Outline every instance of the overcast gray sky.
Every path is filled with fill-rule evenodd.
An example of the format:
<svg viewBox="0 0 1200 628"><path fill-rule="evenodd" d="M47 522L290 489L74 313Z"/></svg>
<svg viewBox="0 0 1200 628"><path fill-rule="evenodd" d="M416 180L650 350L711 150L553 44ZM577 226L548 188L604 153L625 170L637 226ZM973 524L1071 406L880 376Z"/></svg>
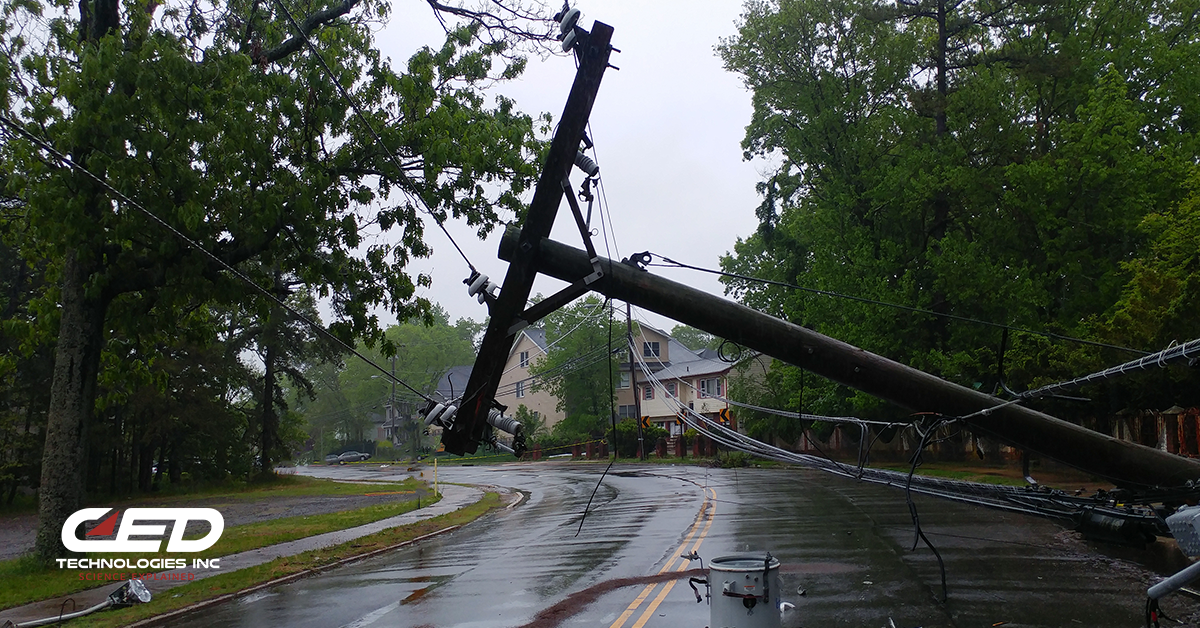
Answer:
<svg viewBox="0 0 1200 628"><path fill-rule="evenodd" d="M647 250L702 267L717 268L719 256L731 250L738 236L750 235L757 225L753 212L760 200L754 189L765 163L743 161L740 143L751 114L750 95L738 77L724 70L713 49L721 38L733 35L743 4L738 1L682 1L586 0L572 4L584 13L580 24L589 31L596 19L614 27L612 64L621 69L606 71L591 117L591 129L614 228L615 259ZM572 58L556 55L543 61L533 57L522 79L498 85L494 90L511 98L528 114L548 112L559 119L576 70ZM452 316L486 320L486 308L467 295L462 281L469 271L444 235L430 224L426 236L435 248L433 258L415 261L412 270L432 273L435 285L421 293L444 307ZM424 2L410 0L395 4L392 19L377 41L383 52L399 68L419 45L439 46L445 36ZM481 242L466 225L450 223L448 227L476 267L500 283L508 266L496 257L500 231ZM719 295L723 292L714 275L657 268L651 271ZM580 238L564 201L552 238L581 248ZM562 287L562 282L540 277L533 290L548 296ZM648 321L669 330L675 322L650 314ZM596 249L604 255L604 234L595 237ZM577 186L582 178L577 169L572 179Z"/></svg>

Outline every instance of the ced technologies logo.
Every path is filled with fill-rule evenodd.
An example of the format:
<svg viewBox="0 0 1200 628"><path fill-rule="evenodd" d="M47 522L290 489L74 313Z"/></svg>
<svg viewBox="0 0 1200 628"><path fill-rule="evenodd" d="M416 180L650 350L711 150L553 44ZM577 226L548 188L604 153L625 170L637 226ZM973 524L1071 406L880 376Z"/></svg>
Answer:
<svg viewBox="0 0 1200 628"><path fill-rule="evenodd" d="M64 523L61 533L62 544L70 551L84 553L158 553L164 538L168 539L164 550L168 553L196 553L211 548L220 538L224 529L224 520L220 512L211 508L128 508L121 516L121 511L114 511L105 518L112 508L87 508L74 512ZM122 558L80 559L59 558L57 562L60 568L77 569L181 569L189 567L187 558L126 559ZM185 531L190 521L208 522L209 532L199 539L183 539ZM192 568L219 568L218 559L192 559ZM84 539L76 538L76 531L84 522L102 520L86 533ZM171 522L171 532L167 538L166 524L145 522ZM180 579L193 580L194 574L184 574ZM153 577L153 574L138 574L139 578ZM113 536L115 531L115 539L91 538ZM126 579L108 577L104 579Z"/></svg>

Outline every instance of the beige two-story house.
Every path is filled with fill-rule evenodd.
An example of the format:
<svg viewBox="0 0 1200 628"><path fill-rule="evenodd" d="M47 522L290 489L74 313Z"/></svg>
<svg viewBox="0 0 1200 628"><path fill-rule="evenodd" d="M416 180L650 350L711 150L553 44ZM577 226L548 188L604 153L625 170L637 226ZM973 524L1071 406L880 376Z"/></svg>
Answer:
<svg viewBox="0 0 1200 628"><path fill-rule="evenodd" d="M650 422L668 430L671 435L681 434L686 428L678 419L680 404L716 420L721 410L728 410L728 404L718 399L727 396L728 376L733 365L720 360L713 349L694 352L662 331L646 325L638 325L634 332L634 344L640 359L652 374L653 380L646 375L640 365L635 362L635 379L630 375L628 355L623 361L617 393L618 412L621 418L642 416L649 417ZM640 403L640 416L636 405Z"/></svg>

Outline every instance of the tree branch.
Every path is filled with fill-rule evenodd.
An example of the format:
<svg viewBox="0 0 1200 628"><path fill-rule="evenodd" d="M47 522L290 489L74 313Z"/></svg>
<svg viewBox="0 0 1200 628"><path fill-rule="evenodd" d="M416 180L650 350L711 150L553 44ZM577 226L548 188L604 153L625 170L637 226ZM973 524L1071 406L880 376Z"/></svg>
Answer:
<svg viewBox="0 0 1200 628"><path fill-rule="evenodd" d="M339 4L315 13L306 18L300 25L303 36L295 35L279 45L263 53L262 58L268 63L276 62L299 50L308 36L316 29L348 13L361 0L344 0Z"/></svg>
<svg viewBox="0 0 1200 628"><path fill-rule="evenodd" d="M553 21L540 14L544 7L537 3L531 8L525 8L518 2L508 2L501 0L494 0L481 6L494 5L497 10L496 14L481 7L476 10L444 4L438 0L426 0L445 29L450 31L441 16L443 13L477 22L489 33L497 32L542 46L552 51L550 44L556 42L552 27ZM546 32L536 32L532 30L540 25L546 28Z"/></svg>

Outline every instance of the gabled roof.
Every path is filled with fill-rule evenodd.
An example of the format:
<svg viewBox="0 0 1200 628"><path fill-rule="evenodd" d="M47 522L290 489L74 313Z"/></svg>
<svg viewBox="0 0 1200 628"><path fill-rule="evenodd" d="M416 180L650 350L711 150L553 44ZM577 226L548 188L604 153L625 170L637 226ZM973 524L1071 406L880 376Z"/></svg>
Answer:
<svg viewBox="0 0 1200 628"><path fill-rule="evenodd" d="M706 349L700 352L693 351L667 334L663 334L668 340L668 355L672 360L663 362L647 361L647 365L660 378L686 379L699 376L721 374L730 370L733 365L720 360L715 350ZM647 325L642 325L658 333L663 333Z"/></svg>
<svg viewBox="0 0 1200 628"><path fill-rule="evenodd" d="M705 356L705 352L694 352L678 341L671 339L669 346L669 354L673 360L663 363L663 368L656 373L659 378L668 377L683 379L706 375L720 374L730 370L732 364L722 361L714 356L710 358Z"/></svg>
<svg viewBox="0 0 1200 628"><path fill-rule="evenodd" d="M641 322L637 322L638 326L651 331L666 338L671 339L671 335L667 332L647 324Z"/></svg>
<svg viewBox="0 0 1200 628"><path fill-rule="evenodd" d="M522 333L530 338L544 353L547 348L546 334L544 329L536 327L529 327L521 331Z"/></svg>
<svg viewBox="0 0 1200 628"><path fill-rule="evenodd" d="M439 379L436 391L443 399L451 399L457 396L461 396L466 387L473 369L473 365L453 366Z"/></svg>
<svg viewBox="0 0 1200 628"><path fill-rule="evenodd" d="M548 344L546 338L545 329L534 327L527 327L518 334L513 343L509 353L510 359L520 342L520 338L522 335L527 337L541 350L542 354L546 354L548 349Z"/></svg>

